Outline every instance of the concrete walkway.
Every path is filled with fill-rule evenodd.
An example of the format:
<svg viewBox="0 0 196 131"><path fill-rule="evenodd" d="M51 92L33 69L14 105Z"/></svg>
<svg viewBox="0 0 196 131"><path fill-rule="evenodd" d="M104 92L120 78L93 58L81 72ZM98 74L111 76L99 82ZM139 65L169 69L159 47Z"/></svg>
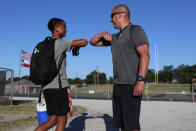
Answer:
<svg viewBox="0 0 196 131"><path fill-rule="evenodd" d="M140 131L196 131L196 103L184 102L178 102L154 101L150 102L142 101L141 114L140 121L142 130ZM73 104L76 105L82 106L86 108L87 108L87 112L80 115L74 118L69 119L68 123L67 124L66 131L121 131L118 129L113 128L112 123L112 101L110 100L89 100L79 99L77 100L73 100ZM21 130L20 128L20 131L33 131L34 128L35 130L36 125L31 127L27 129ZM53 128L48 131L55 131L55 128Z"/></svg>

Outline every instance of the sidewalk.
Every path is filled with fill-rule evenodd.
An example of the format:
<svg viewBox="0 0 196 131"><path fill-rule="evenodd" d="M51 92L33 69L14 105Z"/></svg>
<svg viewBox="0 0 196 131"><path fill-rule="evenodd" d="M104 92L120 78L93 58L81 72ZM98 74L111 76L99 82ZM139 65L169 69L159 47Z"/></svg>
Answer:
<svg viewBox="0 0 196 131"><path fill-rule="evenodd" d="M154 101L150 102L142 101L141 114L140 121L142 130L140 131L196 131L196 103L184 102L178 102ZM118 129L113 128L112 123L112 101L110 100L89 100L79 99L77 100L73 100L73 104L76 105L82 106L86 108L87 108L87 112L80 115L74 118L69 119L68 123L67 124L66 131L121 131ZM34 128L35 130L36 125L34 126L27 128L29 129L19 130L22 131L33 131ZM48 131L55 131L55 128L53 128Z"/></svg>

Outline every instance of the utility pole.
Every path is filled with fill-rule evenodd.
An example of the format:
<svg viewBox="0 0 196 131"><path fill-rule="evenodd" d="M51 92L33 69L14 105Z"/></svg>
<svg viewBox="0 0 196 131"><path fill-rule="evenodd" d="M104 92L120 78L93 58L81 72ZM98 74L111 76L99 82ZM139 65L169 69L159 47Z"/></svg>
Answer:
<svg viewBox="0 0 196 131"><path fill-rule="evenodd" d="M77 90L78 86L78 83L73 82L75 83L75 97L77 100L77 95L78 91L77 93L78 88ZM78 78L78 72L75 72L76 78Z"/></svg>
<svg viewBox="0 0 196 131"><path fill-rule="evenodd" d="M99 66L97 66L97 85L99 85L99 74L98 70Z"/></svg>
<svg viewBox="0 0 196 131"><path fill-rule="evenodd" d="M78 72L75 72L76 78L78 77Z"/></svg>
<svg viewBox="0 0 196 131"><path fill-rule="evenodd" d="M158 49L155 43L155 84L158 84L158 64L159 60L158 62L158 56L159 54Z"/></svg>
<svg viewBox="0 0 196 131"><path fill-rule="evenodd" d="M156 77L157 79L156 74L156 43L155 46L155 85L156 83Z"/></svg>
<svg viewBox="0 0 196 131"><path fill-rule="evenodd" d="M96 71L94 74L94 80L96 86Z"/></svg>
<svg viewBox="0 0 196 131"><path fill-rule="evenodd" d="M159 72L158 68L159 58L159 53L157 48L157 82L156 82L158 85L158 72L159 74L158 70Z"/></svg>

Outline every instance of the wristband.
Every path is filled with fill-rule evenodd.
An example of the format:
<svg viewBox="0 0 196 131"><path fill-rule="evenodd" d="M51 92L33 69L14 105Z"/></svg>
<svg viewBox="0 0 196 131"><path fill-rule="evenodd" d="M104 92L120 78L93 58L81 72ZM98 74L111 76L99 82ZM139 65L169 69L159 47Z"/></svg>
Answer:
<svg viewBox="0 0 196 131"><path fill-rule="evenodd" d="M145 81L145 78L142 76L137 76L136 81Z"/></svg>

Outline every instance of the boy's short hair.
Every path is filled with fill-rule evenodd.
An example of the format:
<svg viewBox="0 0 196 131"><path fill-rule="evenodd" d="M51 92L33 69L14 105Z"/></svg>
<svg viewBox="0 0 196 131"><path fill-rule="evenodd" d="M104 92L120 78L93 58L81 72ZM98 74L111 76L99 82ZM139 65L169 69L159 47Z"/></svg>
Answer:
<svg viewBox="0 0 196 131"><path fill-rule="evenodd" d="M54 31L55 27L61 24L64 20L63 20L59 18L53 18L49 20L48 24L48 28L52 33Z"/></svg>

